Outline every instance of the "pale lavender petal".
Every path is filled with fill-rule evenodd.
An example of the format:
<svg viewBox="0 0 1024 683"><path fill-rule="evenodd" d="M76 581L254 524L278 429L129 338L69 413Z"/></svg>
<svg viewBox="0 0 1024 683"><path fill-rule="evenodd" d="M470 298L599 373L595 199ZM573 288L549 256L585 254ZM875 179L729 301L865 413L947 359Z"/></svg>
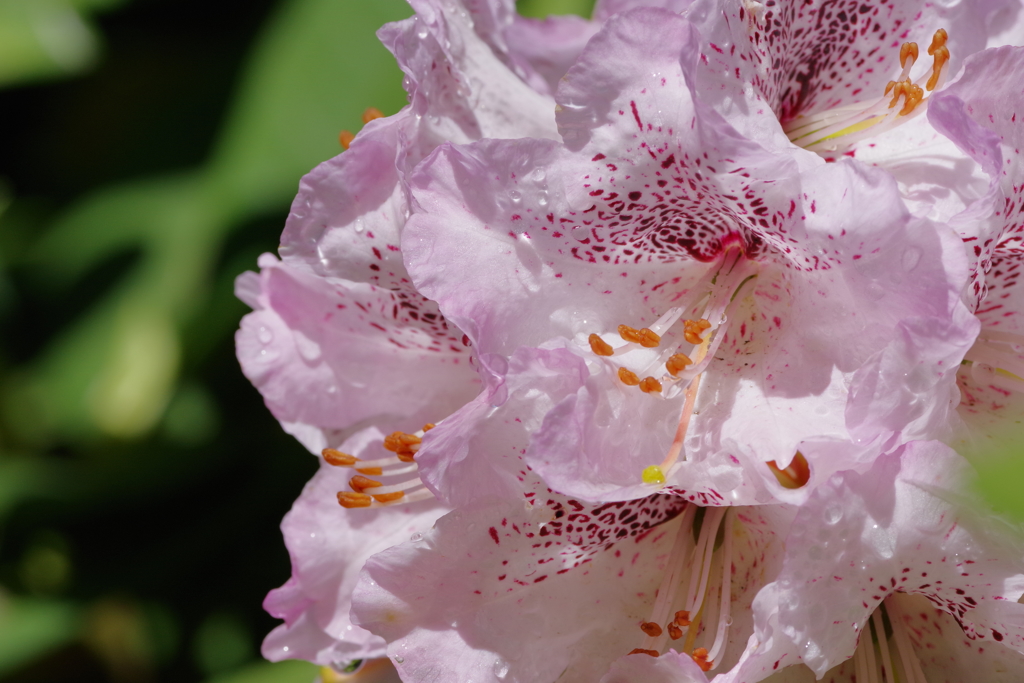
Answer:
<svg viewBox="0 0 1024 683"><path fill-rule="evenodd" d="M409 679L418 679L433 670L441 680L497 680L507 677L520 680L594 681L614 662L640 644L644 637L638 626L648 617L674 541L681 534L677 522L660 523L677 515L681 501L668 495L595 507L546 492L524 510L522 504L495 505L464 514L458 511L443 518L421 542L402 544L370 559L357 592L353 613L360 624L389 640L389 653ZM778 506L735 510L724 533L732 534L731 625L721 665L724 671L738 659L752 627L751 602L762 584L779 568L783 550L782 538L793 514L790 510ZM458 671L450 671L444 662L464 653L473 657Z"/></svg>
<svg viewBox="0 0 1024 683"><path fill-rule="evenodd" d="M320 469L308 484L281 524L292 563L292 576L285 585L268 593L264 606L269 613L286 621L268 635L263 647L263 655L273 661L297 658L342 668L350 660L384 656L385 641L352 623L349 616L352 592L364 562L377 552L409 539L412 534L425 532L446 510L434 500L376 510L346 510L338 504L336 493L346 489L352 470L331 466L322 461ZM370 459L387 455L380 445L384 437L375 427L357 433L341 446L356 457Z"/></svg>
<svg viewBox="0 0 1024 683"><path fill-rule="evenodd" d="M398 291L337 278L319 276L265 254L262 258L260 308L245 317L236 336L237 353L244 372L263 395L268 407L282 423L305 424L325 434L320 442L303 441L316 452L329 445L336 445L335 433L361 420L387 415L407 419L412 426L441 418L479 392L479 380L459 333L449 328L433 304L411 290Z"/></svg>
<svg viewBox="0 0 1024 683"><path fill-rule="evenodd" d="M973 509L979 505L965 496L963 487L969 473L965 462L946 446L935 442L916 442L907 446L901 455L881 457L867 474L843 473L818 490L799 512L788 539L786 564L778 580L778 626L796 645L799 656L820 675L852 654L865 620L886 597L899 593L919 594L929 599L935 607L953 616L969 639L998 642L1020 651L1024 644L1017 620L1024 617L1024 605L1015 604L1024 592L1024 579L1018 560L1022 548L1007 526ZM1008 605L1006 614L995 614L995 603Z"/></svg>

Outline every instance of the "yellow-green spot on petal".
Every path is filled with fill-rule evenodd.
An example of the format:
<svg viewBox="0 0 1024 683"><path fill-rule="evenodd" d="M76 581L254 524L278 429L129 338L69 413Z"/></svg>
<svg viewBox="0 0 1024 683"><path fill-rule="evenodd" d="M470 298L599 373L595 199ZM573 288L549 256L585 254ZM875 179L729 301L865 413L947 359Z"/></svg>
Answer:
<svg viewBox="0 0 1024 683"><path fill-rule="evenodd" d="M642 473L642 481L646 484L661 484L665 483L666 479L664 474L660 467L656 465L652 465L645 468Z"/></svg>

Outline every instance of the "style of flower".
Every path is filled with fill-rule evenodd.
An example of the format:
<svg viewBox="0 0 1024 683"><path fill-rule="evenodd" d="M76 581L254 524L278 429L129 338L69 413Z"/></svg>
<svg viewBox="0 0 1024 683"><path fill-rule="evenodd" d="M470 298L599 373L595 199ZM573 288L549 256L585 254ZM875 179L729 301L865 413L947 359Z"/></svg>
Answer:
<svg viewBox="0 0 1024 683"><path fill-rule="evenodd" d="M528 385L528 378L510 375L508 360L518 348L565 349L585 362L585 373L568 367L559 391L522 458L553 490L592 501L643 498L662 488L705 504L736 504L798 499L772 475L803 459L809 468L798 497L837 470L866 465L891 434L850 433L849 399L903 381L909 366L882 365L865 377L857 371L911 329L939 327L948 333L953 361L925 359L926 384L908 388L917 402L951 411L955 365L974 339L977 325L958 298L967 274L962 245L951 229L909 216L889 175L850 160L828 164L816 156L773 151L743 136L701 99L698 37L685 17L660 9L638 9L612 18L590 42L559 88L557 120L565 145L543 140L484 141L464 146L442 146L422 164L411 180L416 209L403 234L402 249L413 281L470 338L483 369L501 381ZM422 479L451 503L454 488L471 497L474 487L461 485L448 454L460 434L489 429L444 421L424 441L420 459ZM506 458L492 465L491 480L505 480L518 463ZM505 420L499 411L478 411L482 420ZM501 389L486 400L501 406Z"/></svg>
<svg viewBox="0 0 1024 683"><path fill-rule="evenodd" d="M722 679L722 683L753 683L802 662L826 681L892 681L894 669L903 681L934 683L973 680L1016 682L1024 673L1024 605L1017 604L1024 592L1020 531L987 513L965 487L972 476L966 461L940 442L913 442L891 455L881 457L865 474L845 472L818 489L799 509L790 529L782 571L754 602L755 634L741 662ZM804 680L796 667L792 680Z"/></svg>

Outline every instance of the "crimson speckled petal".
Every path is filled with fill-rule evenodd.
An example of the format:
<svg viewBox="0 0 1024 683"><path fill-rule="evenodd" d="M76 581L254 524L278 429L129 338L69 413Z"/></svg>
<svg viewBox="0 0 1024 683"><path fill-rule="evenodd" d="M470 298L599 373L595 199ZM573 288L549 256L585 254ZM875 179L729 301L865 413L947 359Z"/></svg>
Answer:
<svg viewBox="0 0 1024 683"><path fill-rule="evenodd" d="M491 680L530 680L595 681L616 661L644 641L638 624L648 619L680 525L693 517L678 515L682 504L678 498L661 495L642 500L595 506L539 489L524 510L523 503L497 504L465 514L457 511L443 517L421 541L399 545L377 555L368 562L354 597L353 617L361 626L384 637L404 679L419 680L432 675L436 681ZM793 511L780 506L736 509L727 520L725 533L732 534L731 625L721 662L724 670L738 659L752 628L751 602L758 589L771 579L782 554L782 539Z"/></svg>
<svg viewBox="0 0 1024 683"><path fill-rule="evenodd" d="M922 382L907 390L925 401L908 419L934 424L951 410L954 367L973 340L974 327L952 324L967 270L959 238L945 226L909 218L889 175L853 162L823 163L804 173L788 154L775 154L742 137L693 93L696 35L685 19L664 10L643 9L615 17L592 40L559 89L559 123L566 145L540 140L492 141L439 149L421 165L412 182L417 209L405 230L402 247L413 280L469 338L486 366L490 357L507 357L519 347L573 342L592 367L586 395L557 408L527 454L527 461L560 493L594 499L621 500L648 494L639 481L642 469L662 462L671 446L684 399L665 393L669 407L634 390L625 394L614 364L592 354L587 335L613 332L621 324L648 327L673 307L694 308L718 273L750 273L749 286L725 306L730 323L708 367L685 446L690 460L753 473L748 489L772 486L765 462L787 463L805 440L849 441L849 426L872 431L876 420L889 419L882 442L900 431L899 419L862 409L848 426L847 396L859 367L902 341L904 324L928 330L942 324L952 355L915 356L907 362L921 367ZM860 387L860 402L874 404L880 387L898 387L907 368L890 363L876 385ZM667 483L686 491L701 491L708 482L691 480L681 469ZM811 463L824 480L841 465ZM680 344L680 331L665 331L664 349ZM868 449L874 435L855 435ZM754 502L745 492L732 502ZM578 439L560 438L569 431L581 433Z"/></svg>
<svg viewBox="0 0 1024 683"><path fill-rule="evenodd" d="M964 639L976 642L975 647L1024 649L1024 606L1016 603L1024 592L1019 530L986 513L982 504L974 500L964 488L971 474L965 460L938 442L913 442L898 453L880 458L867 474L845 473L819 489L799 510L788 538L785 565L774 585L765 589L755 604L755 643L727 680L757 681L775 668L775 661L786 667L801 660L821 675L852 655L864 624L884 599L905 594L923 596L933 608L951 616ZM1024 661L1017 656L1014 667L1020 671Z"/></svg>

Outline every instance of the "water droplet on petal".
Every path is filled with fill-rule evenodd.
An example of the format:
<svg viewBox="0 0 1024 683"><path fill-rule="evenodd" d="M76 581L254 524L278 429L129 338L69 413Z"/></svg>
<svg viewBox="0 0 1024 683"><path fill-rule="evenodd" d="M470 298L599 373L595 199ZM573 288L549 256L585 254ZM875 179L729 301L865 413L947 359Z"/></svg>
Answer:
<svg viewBox="0 0 1024 683"><path fill-rule="evenodd" d="M916 247L909 247L904 252L902 258L902 266L908 273L917 267L921 257L921 250Z"/></svg>
<svg viewBox="0 0 1024 683"><path fill-rule="evenodd" d="M411 542L415 543L420 541L424 538L422 533L416 532L417 533L413 533L410 537L410 542Z"/></svg>
<svg viewBox="0 0 1024 683"><path fill-rule="evenodd" d="M505 679L509 672L509 664L503 660L499 659L494 662L494 673L497 678L501 679Z"/></svg>
<svg viewBox="0 0 1024 683"><path fill-rule="evenodd" d="M405 661L403 657L399 656L394 656L394 660L397 664L401 664Z"/></svg>
<svg viewBox="0 0 1024 683"><path fill-rule="evenodd" d="M259 341L263 344L268 344L273 341L273 334L266 326L261 326L258 332L258 337Z"/></svg>

